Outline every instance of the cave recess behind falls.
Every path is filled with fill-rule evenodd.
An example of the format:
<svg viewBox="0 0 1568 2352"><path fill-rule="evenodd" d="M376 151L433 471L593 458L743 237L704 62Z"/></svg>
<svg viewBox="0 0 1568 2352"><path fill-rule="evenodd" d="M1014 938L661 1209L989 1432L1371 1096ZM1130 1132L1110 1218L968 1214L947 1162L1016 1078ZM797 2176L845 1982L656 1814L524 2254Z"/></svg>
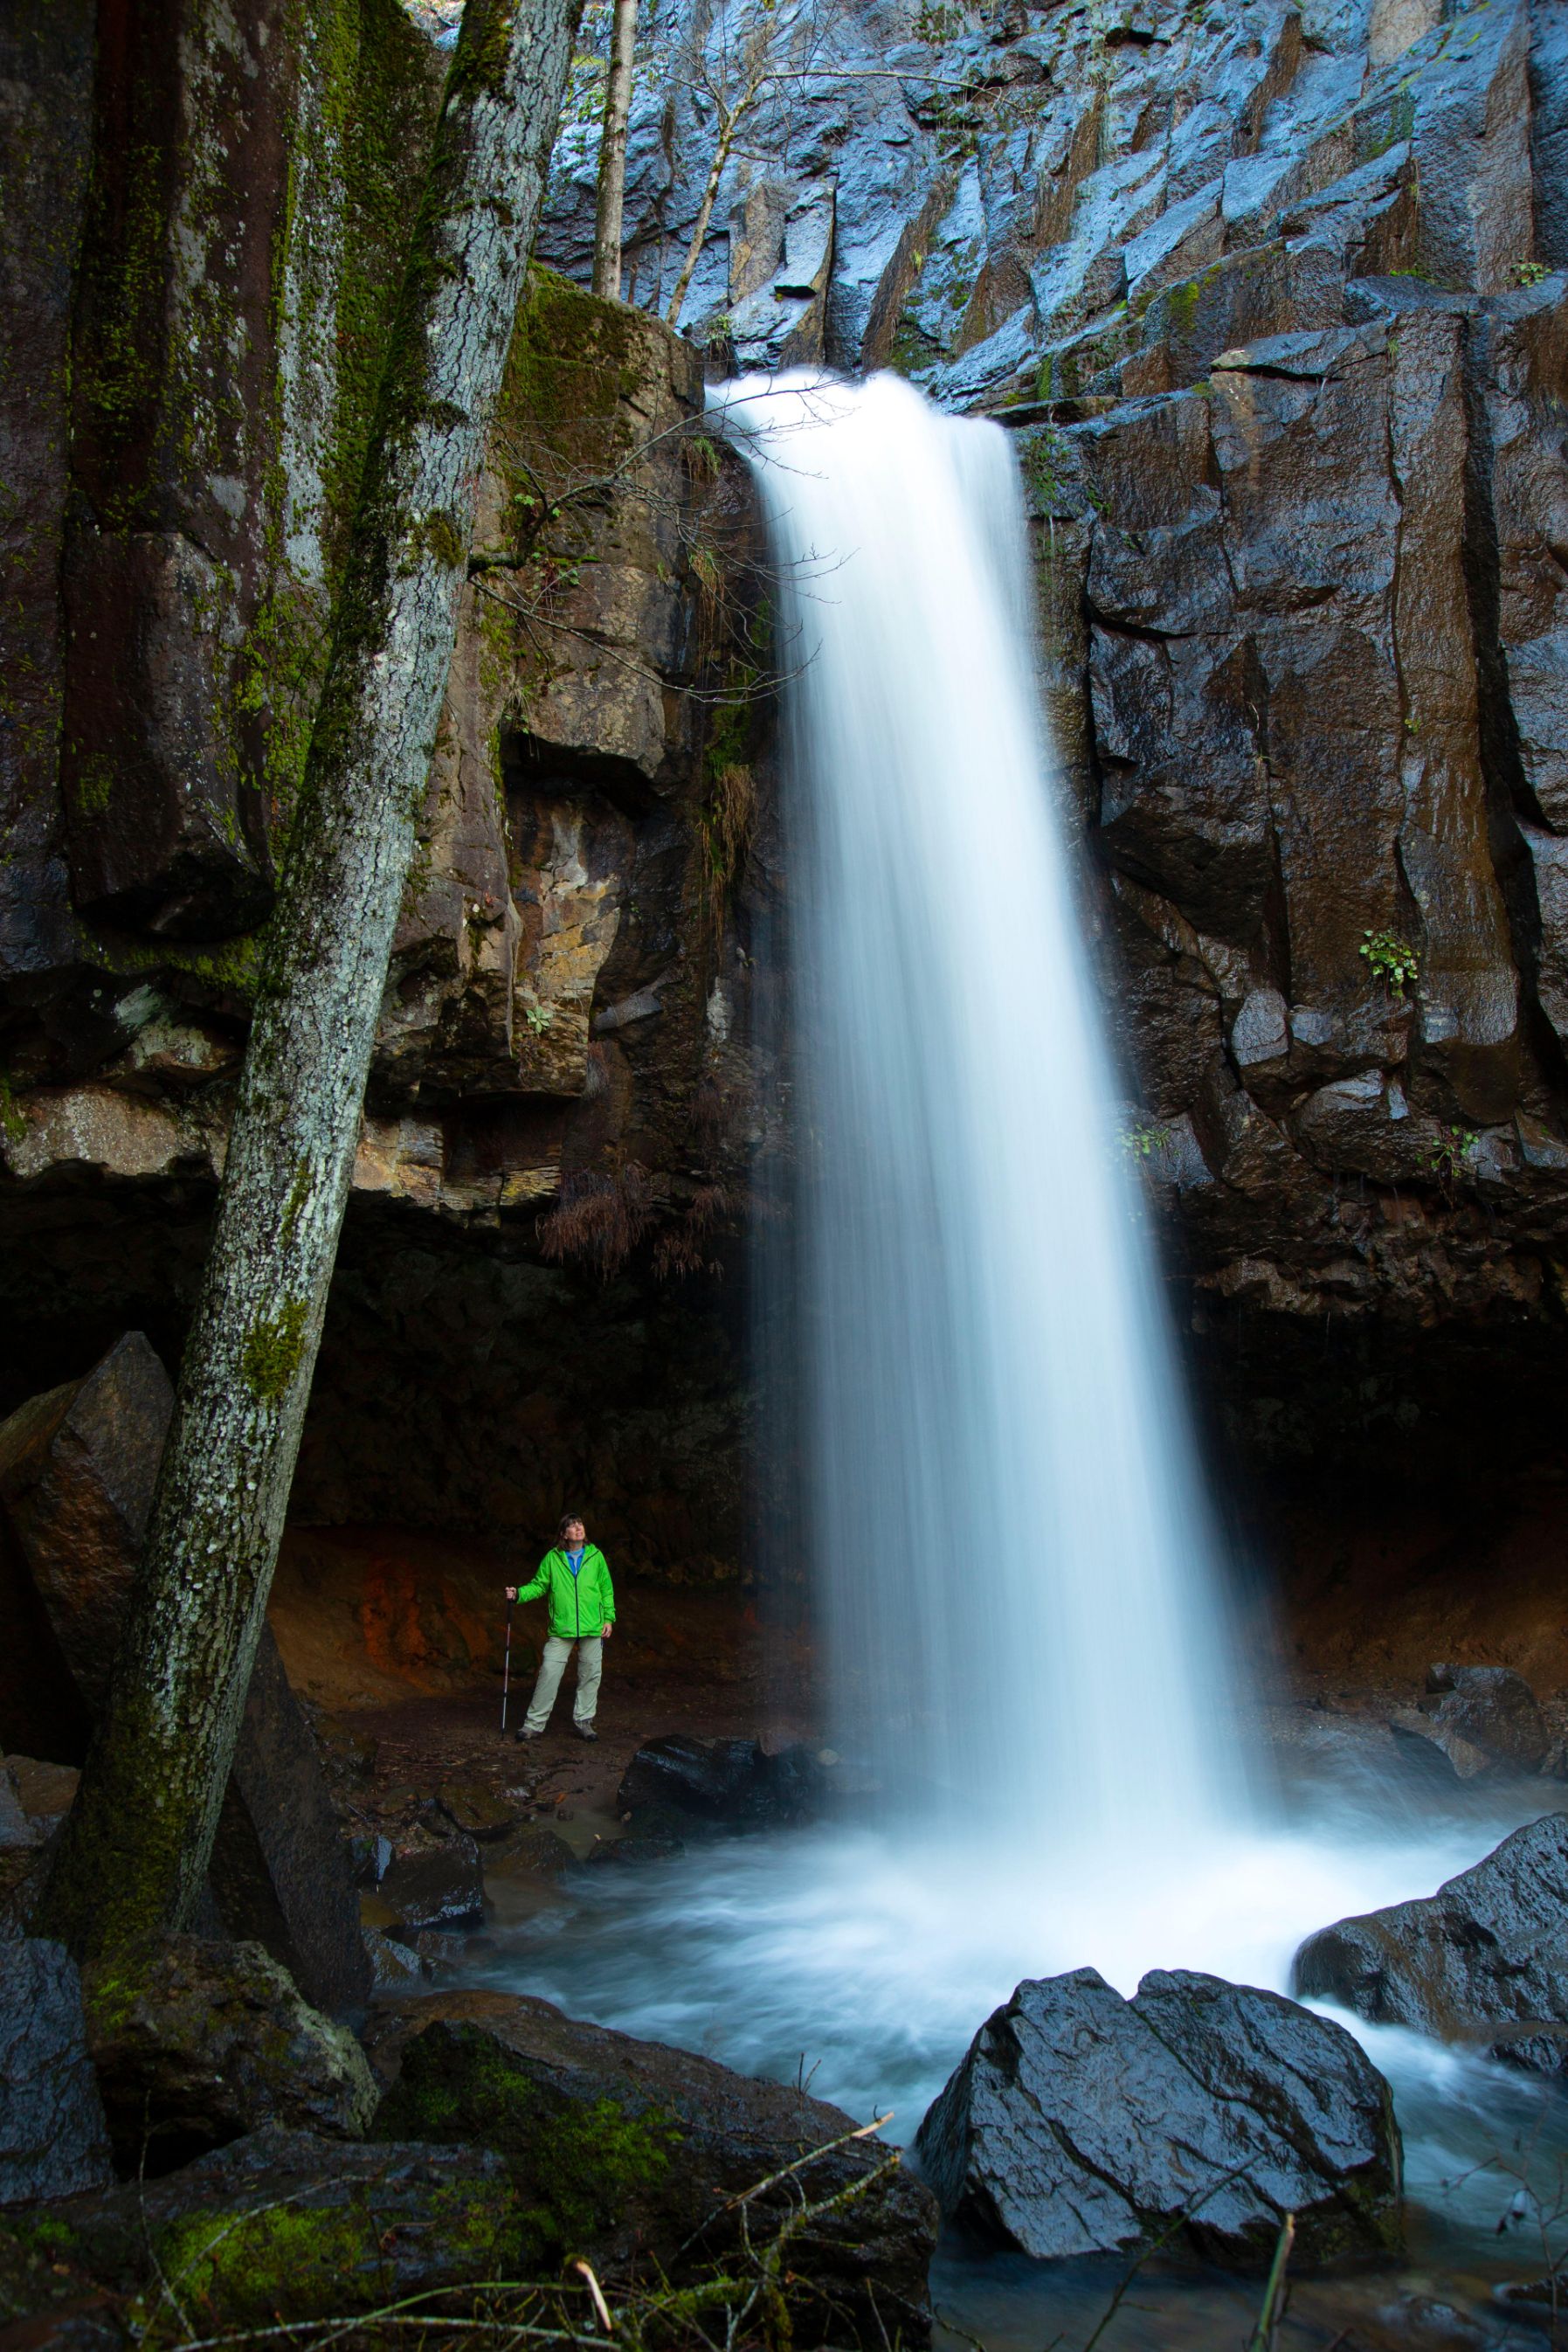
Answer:
<svg viewBox="0 0 1568 2352"><path fill-rule="evenodd" d="M797 1396L776 1437L800 1449L804 1529L828 1665L831 1738L915 1825L1015 1837L1113 1869L1212 1838L1245 1808L1234 1708L1235 1654L1200 1473L1126 1143L1036 682L1025 520L1012 455L999 426L946 417L891 375L855 386L797 375L727 385L714 404L755 475L777 568L784 698L794 1218L761 1223L766 1396Z"/></svg>

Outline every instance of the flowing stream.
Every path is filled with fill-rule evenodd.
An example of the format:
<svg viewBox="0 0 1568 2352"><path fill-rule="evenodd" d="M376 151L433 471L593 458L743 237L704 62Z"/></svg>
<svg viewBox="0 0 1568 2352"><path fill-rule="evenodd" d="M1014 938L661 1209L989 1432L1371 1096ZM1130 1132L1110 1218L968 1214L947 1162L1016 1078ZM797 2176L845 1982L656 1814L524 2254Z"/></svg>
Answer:
<svg viewBox="0 0 1568 2352"><path fill-rule="evenodd" d="M794 1213L765 1245L760 1283L777 1444L795 1460L828 1681L829 1736L865 1797L854 1816L799 1832L724 1843L646 1872L591 1871L571 1897L505 1916L485 1972L585 2016L810 2086L906 2141L978 2025L1020 1979L1092 1963L1127 1993L1148 1967L1194 1967L1284 1990L1299 1940L1338 1916L1432 1890L1551 1801L1539 1784L1442 1800L1349 1764L1253 1781L1245 1766L1239 1655L1087 951L1066 812L1039 712L1022 499L1001 430L941 416L899 380L849 386L788 377L727 387L722 420L753 467L776 560L785 693ZM1556 2094L1410 2036L1358 2028L1394 2084L1406 2135L1414 2265L1400 2277L1302 2289L1287 2342L1329 2345L1353 2315L1372 2342L1484 2340L1378 2335L1383 2313L1461 2269L1477 2297L1500 2272L1542 2266L1505 2242L1517 2160L1549 2200L1568 2160L1568 2131ZM951 2252L936 2283L946 2307L998 2352L1087 2341L1108 2293L1105 2265L1038 2266ZM1250 2289L1188 2274L1149 2284L1110 2342L1207 2348L1247 2340Z"/></svg>

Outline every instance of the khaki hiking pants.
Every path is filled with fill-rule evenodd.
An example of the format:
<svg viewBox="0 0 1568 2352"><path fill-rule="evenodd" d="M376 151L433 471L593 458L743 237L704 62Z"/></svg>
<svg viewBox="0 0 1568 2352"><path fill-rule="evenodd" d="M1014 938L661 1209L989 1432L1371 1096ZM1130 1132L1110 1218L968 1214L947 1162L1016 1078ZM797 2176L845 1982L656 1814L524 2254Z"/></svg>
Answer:
<svg viewBox="0 0 1568 2352"><path fill-rule="evenodd" d="M537 1734L545 1730L570 1656L575 1645L578 1652L577 1677L573 1717L575 1724L585 1728L593 1724L601 1672L602 1640L599 1637L574 1640L552 1636L546 1639L539 1669L524 1724L525 1731Z"/></svg>

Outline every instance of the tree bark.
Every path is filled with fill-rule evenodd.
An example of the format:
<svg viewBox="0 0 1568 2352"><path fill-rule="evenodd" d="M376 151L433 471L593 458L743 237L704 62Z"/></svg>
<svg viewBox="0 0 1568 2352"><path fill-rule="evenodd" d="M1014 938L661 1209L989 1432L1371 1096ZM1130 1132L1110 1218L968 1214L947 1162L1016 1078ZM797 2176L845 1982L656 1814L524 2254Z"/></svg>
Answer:
<svg viewBox="0 0 1568 2352"><path fill-rule="evenodd" d="M467 0L393 327L324 688L267 946L204 1285L188 1341L141 1566L101 1720L37 1922L79 1955L110 1953L188 1921L204 1879L276 1562L350 1178L374 1032L453 650L485 431L499 388L572 48L578 0Z"/></svg>
<svg viewBox="0 0 1568 2352"><path fill-rule="evenodd" d="M638 0L615 0L597 194L592 291L598 296L619 300L622 289L622 222L628 130L632 80Z"/></svg>
<svg viewBox="0 0 1568 2352"><path fill-rule="evenodd" d="M689 285L702 255L720 182L728 159L737 125L755 98L758 85L752 84L742 96L732 113L720 115L720 137L711 163L687 252L666 311L666 323L677 329Z"/></svg>

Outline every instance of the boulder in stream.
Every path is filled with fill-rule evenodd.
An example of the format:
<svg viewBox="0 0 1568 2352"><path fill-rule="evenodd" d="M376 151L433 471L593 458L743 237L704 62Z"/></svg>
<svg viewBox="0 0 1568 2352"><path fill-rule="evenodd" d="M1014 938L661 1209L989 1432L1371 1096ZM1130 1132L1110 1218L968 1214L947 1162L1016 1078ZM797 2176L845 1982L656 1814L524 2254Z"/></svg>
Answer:
<svg viewBox="0 0 1568 2352"><path fill-rule="evenodd" d="M1265 2267L1287 2211L1297 2216L1296 2262L1306 2265L1396 2250L1400 2242L1401 2146L1388 2086L1348 2032L1277 1994L1191 1971L1151 1971L1128 2001L1092 1968L1023 1982L986 2023L921 2125L915 2151L946 2215L981 2238L1041 2259L1145 2249L1167 2240L1232 2268Z"/></svg>
<svg viewBox="0 0 1568 2352"><path fill-rule="evenodd" d="M366 2030L371 2063L390 2084L371 2130L376 2137L482 2145L504 2154L536 2234L535 2263L583 2248L612 2275L652 2260L677 2281L713 2258L739 2259L739 2198L767 2181L775 2184L746 2206L751 2242L760 2249L800 2202L843 2199L840 2210L818 2217L791 2244L784 2285L800 2341L842 2343L924 2345L932 2326L926 2284L938 2219L930 2191L875 2137L851 2137L856 2124L845 2112L784 2084L744 2075L705 2057L570 2019L544 2000L471 1989L376 2009Z"/></svg>
<svg viewBox="0 0 1568 2352"><path fill-rule="evenodd" d="M1568 2073L1568 1816L1553 1812L1511 1833L1484 1860L1439 1886L1436 1894L1342 1920L1310 1937L1296 1953L1292 1982L1299 1995L1336 2001L1370 2022L1402 2025L1441 2039L1487 2047L1496 2058L1547 2074Z"/></svg>
<svg viewBox="0 0 1568 2352"><path fill-rule="evenodd" d="M377 1897L386 1913L388 1924L407 1937L427 1929L453 1929L478 1925L484 1911L484 1878L477 1846L468 1835L455 1835L439 1843L420 1846L397 1853L378 1884Z"/></svg>
<svg viewBox="0 0 1568 2352"><path fill-rule="evenodd" d="M800 1743L768 1755L757 1740L739 1738L702 1739L677 1734L650 1742L636 1750L623 1776L615 1799L618 1814L631 1815L640 1831L746 1831L765 1829L815 1819L824 1809L830 1793L830 1768L811 1748Z"/></svg>

